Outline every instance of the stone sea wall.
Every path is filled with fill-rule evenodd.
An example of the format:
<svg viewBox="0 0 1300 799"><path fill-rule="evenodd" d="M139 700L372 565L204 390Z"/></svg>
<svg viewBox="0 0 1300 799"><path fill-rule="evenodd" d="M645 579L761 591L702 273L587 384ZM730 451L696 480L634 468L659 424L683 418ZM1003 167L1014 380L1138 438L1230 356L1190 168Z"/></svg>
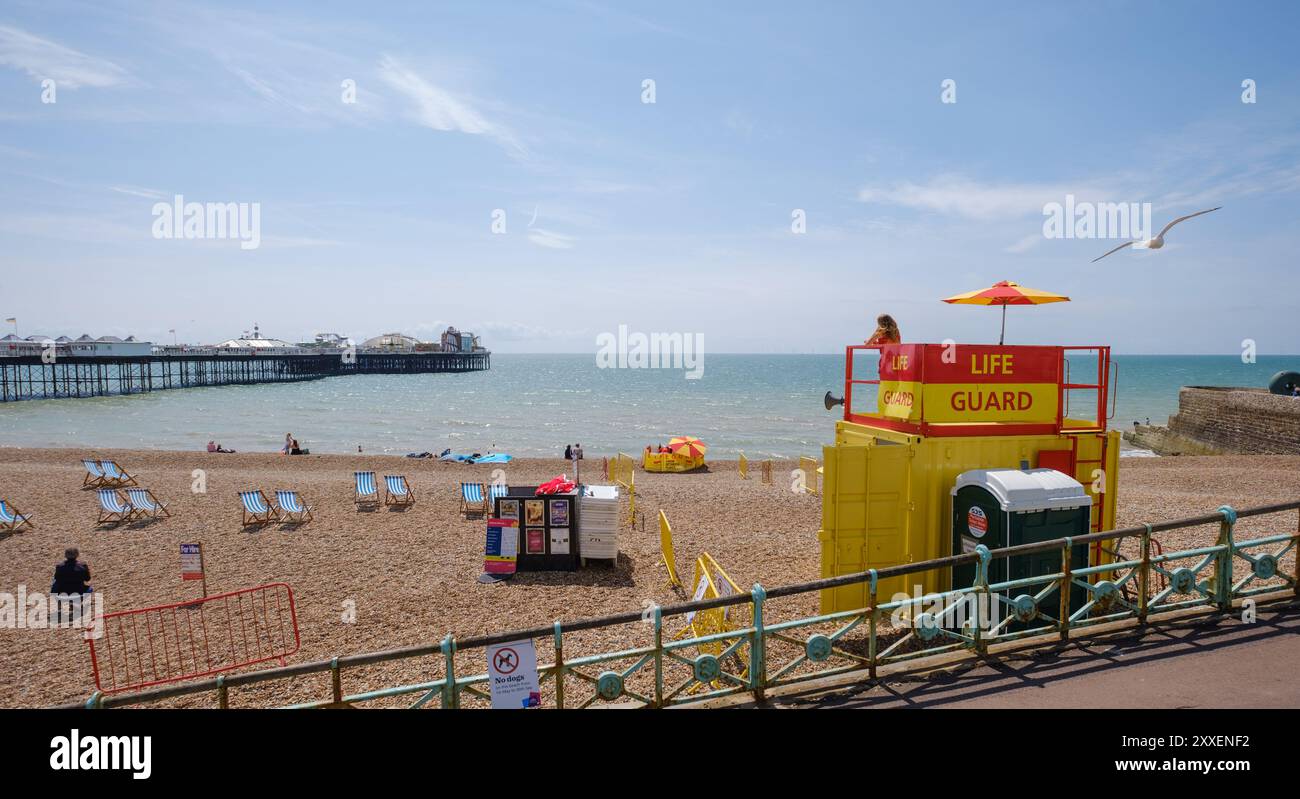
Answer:
<svg viewBox="0 0 1300 799"><path fill-rule="evenodd" d="M1188 386L1180 389L1178 413L1170 417L1168 427L1138 425L1123 438L1136 446L1150 449L1160 454L1285 454L1300 455L1300 399L1271 394L1263 389Z"/></svg>

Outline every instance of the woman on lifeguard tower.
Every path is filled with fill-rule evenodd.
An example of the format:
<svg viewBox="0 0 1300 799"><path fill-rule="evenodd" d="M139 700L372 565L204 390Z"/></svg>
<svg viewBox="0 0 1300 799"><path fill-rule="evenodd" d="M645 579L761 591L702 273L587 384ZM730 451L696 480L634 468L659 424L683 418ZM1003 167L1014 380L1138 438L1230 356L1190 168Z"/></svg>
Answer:
<svg viewBox="0 0 1300 799"><path fill-rule="evenodd" d="M864 344L871 346L901 342L901 335L896 321L889 314L882 314L877 317L877 327L873 334Z"/></svg>

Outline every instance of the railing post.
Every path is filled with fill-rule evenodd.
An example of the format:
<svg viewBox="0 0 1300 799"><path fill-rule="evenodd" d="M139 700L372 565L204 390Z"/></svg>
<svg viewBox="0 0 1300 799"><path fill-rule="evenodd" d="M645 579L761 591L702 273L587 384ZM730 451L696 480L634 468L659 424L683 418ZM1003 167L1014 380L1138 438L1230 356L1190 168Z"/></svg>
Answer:
<svg viewBox="0 0 1300 799"><path fill-rule="evenodd" d="M94 691L85 704L85 709L102 709L102 700L103 696L100 691Z"/></svg>
<svg viewBox="0 0 1300 799"><path fill-rule="evenodd" d="M1227 548L1218 553L1215 582L1215 600L1218 608L1222 613L1231 610L1232 594L1232 579L1235 544L1233 538L1233 530L1237 517L1236 511L1229 505L1223 505L1217 510L1224 515L1220 525L1219 545Z"/></svg>
<svg viewBox="0 0 1300 799"><path fill-rule="evenodd" d="M662 609L657 603L653 609L654 638L655 652L655 684L654 707L660 709L663 705L663 647L662 624Z"/></svg>
<svg viewBox="0 0 1300 799"><path fill-rule="evenodd" d="M880 613L877 600L878 577L875 569L869 569L869 606L870 618L868 660L869 676L874 681L877 677L877 662L878 628Z"/></svg>
<svg viewBox="0 0 1300 799"><path fill-rule="evenodd" d="M1151 524L1146 524L1141 540L1141 564L1139 574L1139 596L1138 619L1140 624L1146 624L1147 620L1151 562L1150 558Z"/></svg>
<svg viewBox="0 0 1300 799"><path fill-rule="evenodd" d="M1070 608L1070 598L1072 591L1072 541L1071 537L1066 537L1061 556L1062 572L1063 576L1060 590L1059 603L1059 636L1062 641L1069 639L1071 613Z"/></svg>
<svg viewBox="0 0 1300 799"><path fill-rule="evenodd" d="M459 705L459 695L456 681L454 665L455 643L452 634L447 634L441 643L441 650L443 654L445 663L445 681L442 694L442 709L457 709Z"/></svg>
<svg viewBox="0 0 1300 799"><path fill-rule="evenodd" d="M763 604L766 594L765 590L760 584L755 583L752 590L752 616L754 632L751 642L750 663L750 688L756 701L763 702L766 677L765 640L763 618Z"/></svg>
<svg viewBox="0 0 1300 799"><path fill-rule="evenodd" d="M228 689L225 683L225 677L222 675L216 678L218 701L218 709L228 709Z"/></svg>
<svg viewBox="0 0 1300 799"><path fill-rule="evenodd" d="M333 703L337 705L342 703L341 676L338 657L337 656L332 659L330 668L331 672L331 679Z"/></svg>
<svg viewBox="0 0 1300 799"><path fill-rule="evenodd" d="M975 547L978 558L976 577L974 611L974 622L972 631L975 649L978 655L982 656L987 654L987 642L981 634L981 598L992 600L991 594L989 590L988 567L990 560L990 556L988 548L982 544Z"/></svg>
<svg viewBox="0 0 1300 799"><path fill-rule="evenodd" d="M553 635L555 651L555 669L554 676L556 687L556 709L564 709L564 682L566 670L564 663L561 624L558 620L553 623Z"/></svg>

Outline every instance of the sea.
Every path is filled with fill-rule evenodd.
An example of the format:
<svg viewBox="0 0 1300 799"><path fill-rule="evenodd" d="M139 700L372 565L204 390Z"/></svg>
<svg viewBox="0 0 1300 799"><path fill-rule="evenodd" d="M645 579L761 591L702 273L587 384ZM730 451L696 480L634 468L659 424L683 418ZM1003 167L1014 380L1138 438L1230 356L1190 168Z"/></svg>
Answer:
<svg viewBox="0 0 1300 799"><path fill-rule="evenodd" d="M312 453L506 453L519 457L560 456L568 443L580 443L589 454L634 453L676 435L692 435L704 440L715 458L818 456L822 445L832 442L840 407L828 412L823 403L824 394L843 395L844 355L796 354L708 354L700 379L686 379L684 370L599 368L591 354L493 354L489 371L453 374L339 376L305 382L179 389L127 396L0 402L0 446L202 450L210 439L237 451L278 452L287 431ZM1278 370L1300 370L1300 356L1260 356L1251 364L1236 356L1115 355L1114 407L1105 409L1113 428L1130 429L1134 421L1163 425L1176 410L1179 387L1187 385L1264 387ZM1070 415L1095 417L1096 401L1092 392L1072 392ZM1096 365L1078 364L1070 377L1074 383L1095 382ZM867 386L855 390L855 407L874 403Z"/></svg>

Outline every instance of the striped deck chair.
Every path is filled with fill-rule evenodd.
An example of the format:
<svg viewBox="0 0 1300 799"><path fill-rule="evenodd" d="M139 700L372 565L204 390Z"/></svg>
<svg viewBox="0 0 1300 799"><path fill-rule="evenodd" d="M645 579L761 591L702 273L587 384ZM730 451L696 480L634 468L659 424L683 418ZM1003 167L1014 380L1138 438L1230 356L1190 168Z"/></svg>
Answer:
<svg viewBox="0 0 1300 799"><path fill-rule="evenodd" d="M131 521L135 515L135 511L129 502L125 500L117 490L112 488L102 488L98 490L100 509L96 525L110 524L116 526L122 523Z"/></svg>
<svg viewBox="0 0 1300 799"><path fill-rule="evenodd" d="M265 494L260 490L238 492L241 501L243 510L242 523L245 527L256 524L267 524L281 519L279 512L269 501Z"/></svg>
<svg viewBox="0 0 1300 799"><path fill-rule="evenodd" d="M146 488L133 487L125 489L129 502L137 516L146 516L152 518L170 517L170 511Z"/></svg>
<svg viewBox="0 0 1300 799"><path fill-rule="evenodd" d="M486 514L488 509L487 499L484 484L480 483L462 483L460 484L461 504L461 513L467 517L471 514Z"/></svg>
<svg viewBox="0 0 1300 799"><path fill-rule="evenodd" d="M495 508L495 499L507 497L509 490L509 486L502 484L492 483L489 487L489 494L488 498L490 507Z"/></svg>
<svg viewBox="0 0 1300 799"><path fill-rule="evenodd" d="M103 475L104 485L120 487L129 485L133 486L137 484L136 480L122 469L114 460L101 460L100 465Z"/></svg>
<svg viewBox="0 0 1300 799"><path fill-rule="evenodd" d="M310 509L301 499L294 490L276 490L278 510L282 513L282 521L302 524L312 520L312 515Z"/></svg>
<svg viewBox="0 0 1300 799"><path fill-rule="evenodd" d="M386 484L385 505L393 505L400 506L413 505L415 501L415 496L404 475L385 475Z"/></svg>
<svg viewBox="0 0 1300 799"><path fill-rule="evenodd" d="M81 459L87 473L83 479L83 487L99 487L103 485L105 480L105 476L98 462L92 459Z"/></svg>
<svg viewBox="0 0 1300 799"><path fill-rule="evenodd" d="M378 504L379 500L375 479L375 473L371 471L359 471L354 473L356 482L354 493L354 502L358 507L365 505Z"/></svg>
<svg viewBox="0 0 1300 799"><path fill-rule="evenodd" d="M9 532L13 532L20 529L25 525L30 528L33 527L29 516L21 514L18 510L4 500L0 500L0 530Z"/></svg>

